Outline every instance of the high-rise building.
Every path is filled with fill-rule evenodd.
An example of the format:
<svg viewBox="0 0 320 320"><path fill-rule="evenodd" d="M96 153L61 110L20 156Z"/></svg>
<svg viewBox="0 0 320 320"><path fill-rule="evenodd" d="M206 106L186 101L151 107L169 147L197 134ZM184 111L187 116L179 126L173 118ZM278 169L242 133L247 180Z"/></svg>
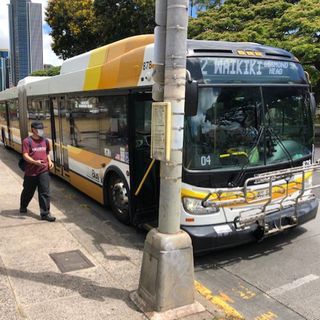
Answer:
<svg viewBox="0 0 320 320"><path fill-rule="evenodd" d="M9 88L9 65L8 50L4 49L0 49L0 91L2 91L8 88Z"/></svg>
<svg viewBox="0 0 320 320"><path fill-rule="evenodd" d="M31 0L10 0L10 4L8 4L9 18L10 44L11 79L13 86L17 84L19 80L24 78L29 75L34 71L43 69L43 47L42 24L42 5L39 3L32 3Z"/></svg>

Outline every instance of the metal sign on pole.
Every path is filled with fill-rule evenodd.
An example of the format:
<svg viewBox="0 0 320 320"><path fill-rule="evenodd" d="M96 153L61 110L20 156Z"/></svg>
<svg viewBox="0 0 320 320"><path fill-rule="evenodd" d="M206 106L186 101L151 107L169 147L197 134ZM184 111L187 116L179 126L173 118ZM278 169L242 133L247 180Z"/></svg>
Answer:
<svg viewBox="0 0 320 320"><path fill-rule="evenodd" d="M152 110L151 133L151 158L165 162L170 162L171 140L171 102L154 102L152 105Z"/></svg>
<svg viewBox="0 0 320 320"><path fill-rule="evenodd" d="M151 319L154 315L157 319L176 319L175 315L183 316L204 311L203 307L194 301L194 272L192 243L189 235L180 229L181 191L182 159L186 70L187 33L188 17L188 0L156 0L156 22L157 26L155 30L154 76L153 99L158 102L153 104L152 119L152 157L161 160L160 174L161 178L160 187L159 226L148 233L145 244L139 286L138 291L131 296L133 300Z"/></svg>

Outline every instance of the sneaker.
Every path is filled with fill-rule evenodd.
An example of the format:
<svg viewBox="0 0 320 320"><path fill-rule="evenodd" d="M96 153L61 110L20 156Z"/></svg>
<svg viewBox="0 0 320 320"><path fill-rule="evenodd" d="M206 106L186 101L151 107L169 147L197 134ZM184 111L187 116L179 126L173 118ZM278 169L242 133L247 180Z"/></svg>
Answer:
<svg viewBox="0 0 320 320"><path fill-rule="evenodd" d="M22 213L27 213L27 208L20 207L19 212Z"/></svg>
<svg viewBox="0 0 320 320"><path fill-rule="evenodd" d="M50 214L42 215L41 216L41 220L45 220L49 222L53 222L57 219L49 213Z"/></svg>

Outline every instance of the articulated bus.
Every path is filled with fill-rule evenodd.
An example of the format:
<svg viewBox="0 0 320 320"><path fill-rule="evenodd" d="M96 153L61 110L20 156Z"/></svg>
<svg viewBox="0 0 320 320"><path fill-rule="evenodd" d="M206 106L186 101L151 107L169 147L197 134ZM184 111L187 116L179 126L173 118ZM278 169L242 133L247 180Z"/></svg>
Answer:
<svg viewBox="0 0 320 320"><path fill-rule="evenodd" d="M296 58L287 51L252 43L205 41L187 40L187 68L186 101L181 198L175 200L181 202L181 228L190 234L195 252L228 247L260 239L306 222L316 217L318 202L312 191L312 176L319 168L319 164L313 160L313 128L312 113L315 104L306 74ZM160 174L159 163L153 164L150 154L154 42L154 35L142 35L125 39L64 61L59 75L52 77L28 77L19 82L18 86L0 93L0 122L1 138L4 145L17 151L21 152L21 140L30 133L30 123L35 120L43 120L46 135L52 146L51 156L55 165L52 172L100 203L111 206L113 213L121 222L138 226L156 225L158 213Z"/></svg>

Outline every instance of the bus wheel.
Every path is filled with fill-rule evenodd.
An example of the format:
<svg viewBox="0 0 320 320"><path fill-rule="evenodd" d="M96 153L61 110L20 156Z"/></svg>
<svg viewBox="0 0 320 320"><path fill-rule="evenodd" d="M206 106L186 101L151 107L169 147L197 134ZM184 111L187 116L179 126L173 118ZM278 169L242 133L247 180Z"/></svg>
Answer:
<svg viewBox="0 0 320 320"><path fill-rule="evenodd" d="M108 196L112 210L117 219L121 222L126 224L130 224L129 201L129 193L126 182L117 174L112 174L108 181Z"/></svg>

